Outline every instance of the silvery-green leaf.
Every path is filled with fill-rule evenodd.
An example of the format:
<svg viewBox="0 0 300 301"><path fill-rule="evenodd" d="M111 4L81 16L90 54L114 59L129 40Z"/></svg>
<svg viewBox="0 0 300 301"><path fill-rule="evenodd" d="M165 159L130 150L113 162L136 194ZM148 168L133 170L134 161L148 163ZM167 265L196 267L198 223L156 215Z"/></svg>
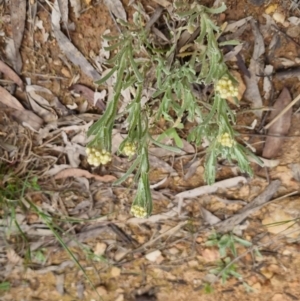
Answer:
<svg viewBox="0 0 300 301"><path fill-rule="evenodd" d="M223 47L221 46L233 45L231 46L239 45L240 43L239 41L235 40L229 40L227 41L221 42L220 41L219 46Z"/></svg>
<svg viewBox="0 0 300 301"><path fill-rule="evenodd" d="M223 2L221 6L217 8L205 8L205 11L212 14L219 14L223 12L227 9L227 7L224 2Z"/></svg>
<svg viewBox="0 0 300 301"><path fill-rule="evenodd" d="M139 164L140 162L140 157L137 157L135 161L134 162L123 176L119 179L112 184L114 185L119 185L127 179L132 173Z"/></svg>

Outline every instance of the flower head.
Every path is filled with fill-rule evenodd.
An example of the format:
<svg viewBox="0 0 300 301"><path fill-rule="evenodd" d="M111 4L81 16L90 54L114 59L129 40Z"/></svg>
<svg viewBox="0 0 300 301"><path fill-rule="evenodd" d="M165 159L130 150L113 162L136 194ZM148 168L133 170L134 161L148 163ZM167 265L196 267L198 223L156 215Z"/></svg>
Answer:
<svg viewBox="0 0 300 301"><path fill-rule="evenodd" d="M107 151L92 147L87 147L86 149L87 159L88 163L96 167L102 164L104 165L111 161L112 158L110 153Z"/></svg>
<svg viewBox="0 0 300 301"><path fill-rule="evenodd" d="M136 152L136 147L134 143L130 142L126 142L124 147L123 149L123 153L127 156L129 157L133 156Z"/></svg>
<svg viewBox="0 0 300 301"><path fill-rule="evenodd" d="M222 134L222 135L218 137L218 141L222 146L231 148L235 143L235 140L231 138L232 137L228 134L230 133L226 133Z"/></svg>
<svg viewBox="0 0 300 301"><path fill-rule="evenodd" d="M224 77L218 81L215 88L218 93L220 94L221 98L228 99L226 98L233 97L237 97L238 95L238 87L234 86L231 80L226 77Z"/></svg>
<svg viewBox="0 0 300 301"><path fill-rule="evenodd" d="M131 208L131 214L132 214L136 217L140 218L144 218L150 215L152 211L152 199L150 189L150 185L147 172L143 174L142 173L138 183L138 185L137 192L133 201Z"/></svg>
<svg viewBox="0 0 300 301"><path fill-rule="evenodd" d="M131 208L131 215L132 213L135 217L142 218L143 218L147 216L147 211L142 207L138 205L133 205Z"/></svg>

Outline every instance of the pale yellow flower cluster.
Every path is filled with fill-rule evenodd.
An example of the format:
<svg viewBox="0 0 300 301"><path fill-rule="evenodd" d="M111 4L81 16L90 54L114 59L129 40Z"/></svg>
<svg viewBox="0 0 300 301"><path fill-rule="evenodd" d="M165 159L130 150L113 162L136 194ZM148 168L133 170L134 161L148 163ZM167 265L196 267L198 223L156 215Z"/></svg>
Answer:
<svg viewBox="0 0 300 301"><path fill-rule="evenodd" d="M222 146L231 148L235 143L235 140L231 138L229 134L227 133L225 133L221 135L218 139L218 141Z"/></svg>
<svg viewBox="0 0 300 301"><path fill-rule="evenodd" d="M123 150L124 154L129 157L133 156L136 152L136 147L134 143L130 142L126 142L124 147Z"/></svg>
<svg viewBox="0 0 300 301"><path fill-rule="evenodd" d="M226 98L233 97L237 97L238 95L238 89L237 87L233 85L232 81L226 77L223 77L223 78L219 80L215 88L217 93L218 92L220 94L221 98L228 99Z"/></svg>
<svg viewBox="0 0 300 301"><path fill-rule="evenodd" d="M143 218L147 216L147 211L142 207L137 205L133 205L131 208L131 214L138 218Z"/></svg>
<svg viewBox="0 0 300 301"><path fill-rule="evenodd" d="M101 165L99 164L103 164L104 165L111 161L111 155L108 151L95 148L91 147L87 147L89 148L86 148L86 153L88 157L87 160L89 164L94 166L96 167Z"/></svg>

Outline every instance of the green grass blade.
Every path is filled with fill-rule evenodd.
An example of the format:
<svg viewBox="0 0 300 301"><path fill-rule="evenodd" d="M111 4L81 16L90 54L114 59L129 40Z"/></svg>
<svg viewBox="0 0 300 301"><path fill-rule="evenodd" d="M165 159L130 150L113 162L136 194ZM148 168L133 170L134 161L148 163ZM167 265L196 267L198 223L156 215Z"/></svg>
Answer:
<svg viewBox="0 0 300 301"><path fill-rule="evenodd" d="M57 240L63 248L66 251L77 266L82 272L85 277L93 289L97 294L102 301L102 298L97 291L94 285L87 274L84 269L75 256L65 243L62 238L57 232L51 222L52 222L48 215L45 214L34 204L31 201L27 200L31 207L41 219L47 226L51 231Z"/></svg>
<svg viewBox="0 0 300 301"><path fill-rule="evenodd" d="M5 282L1 282L0 285L0 291L6 291L10 290L11 285L10 282L6 281Z"/></svg>

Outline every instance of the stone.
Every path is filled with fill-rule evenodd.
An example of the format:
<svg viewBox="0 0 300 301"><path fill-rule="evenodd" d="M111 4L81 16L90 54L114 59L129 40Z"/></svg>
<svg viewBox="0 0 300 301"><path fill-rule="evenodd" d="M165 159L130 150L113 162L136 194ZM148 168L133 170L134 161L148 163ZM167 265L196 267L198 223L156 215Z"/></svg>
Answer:
<svg viewBox="0 0 300 301"><path fill-rule="evenodd" d="M164 261L164 257L161 255L156 259L155 263L159 264L163 262Z"/></svg>
<svg viewBox="0 0 300 301"><path fill-rule="evenodd" d="M300 26L290 26L287 30L287 32L286 32L290 37L295 38L299 37L300 33Z"/></svg>
<svg viewBox="0 0 300 301"><path fill-rule="evenodd" d="M287 256L289 256L293 253L289 250L285 249L284 251L283 249L282 255Z"/></svg>
<svg viewBox="0 0 300 301"><path fill-rule="evenodd" d="M212 249L208 248L203 250L202 249L201 254L204 260L208 262L212 262L217 261L220 257L219 251L215 249Z"/></svg>
<svg viewBox="0 0 300 301"><path fill-rule="evenodd" d="M202 243L203 241L203 237L199 236L198 236L196 240L197 243Z"/></svg>
<svg viewBox="0 0 300 301"><path fill-rule="evenodd" d="M114 254L114 258L116 261L120 261L121 260L127 255L128 251L128 250L123 249L121 250L116 251L115 256Z"/></svg>
<svg viewBox="0 0 300 301"><path fill-rule="evenodd" d="M62 64L61 60L59 59L55 59L54 61L53 59L53 64L56 66L61 66Z"/></svg>
<svg viewBox="0 0 300 301"><path fill-rule="evenodd" d="M114 277L119 277L121 273L121 269L117 267L112 267L111 272L111 276Z"/></svg>
<svg viewBox="0 0 300 301"><path fill-rule="evenodd" d="M96 288L97 293L102 297L102 296L106 296L108 293L105 287L104 286L100 286Z"/></svg>
<svg viewBox="0 0 300 301"><path fill-rule="evenodd" d="M107 247L108 246L104 243L98 242L96 245L94 252L95 255L100 256L104 255Z"/></svg>
<svg viewBox="0 0 300 301"><path fill-rule="evenodd" d="M257 282L253 284L252 287L256 292L260 292L261 290L261 284L258 282Z"/></svg>
<svg viewBox="0 0 300 301"><path fill-rule="evenodd" d="M263 276L267 279L271 279L273 277L274 273L273 272L266 269L263 269L260 271Z"/></svg>
<svg viewBox="0 0 300 301"><path fill-rule="evenodd" d="M196 260L192 260L188 262L188 266L191 267L198 267L199 266L199 262Z"/></svg>
<svg viewBox="0 0 300 301"><path fill-rule="evenodd" d="M276 276L272 277L270 281L273 287L275 288L279 288L284 282L284 279L283 281L282 277L281 277Z"/></svg>
<svg viewBox="0 0 300 301"><path fill-rule="evenodd" d="M285 301L286 299L284 296L284 295L278 293L276 294L272 297L271 301Z"/></svg>
<svg viewBox="0 0 300 301"><path fill-rule="evenodd" d="M251 286L256 283L258 282L258 280L256 276L253 275L251 276L247 279L247 283Z"/></svg>
<svg viewBox="0 0 300 301"><path fill-rule="evenodd" d="M175 255L179 253L179 250L177 248L171 247L173 248L168 249L168 251L171 255Z"/></svg>
<svg viewBox="0 0 300 301"><path fill-rule="evenodd" d="M280 267L276 264L271 264L268 268L269 271L274 273L275 274L282 274Z"/></svg>
<svg viewBox="0 0 300 301"><path fill-rule="evenodd" d="M145 255L145 258L150 261L153 262L154 262L161 256L161 252L160 250L156 250L154 251L149 253Z"/></svg>
<svg viewBox="0 0 300 301"><path fill-rule="evenodd" d="M208 274L204 276L203 281L210 283L214 283L218 281L218 277L214 274Z"/></svg>
<svg viewBox="0 0 300 301"><path fill-rule="evenodd" d="M118 297L114 300L117 301L124 301L124 296L125 295L122 294L118 295Z"/></svg>
<svg viewBox="0 0 300 301"><path fill-rule="evenodd" d="M279 23L283 24L285 21L285 15L283 13L279 12L275 12L273 15L273 19L278 23Z"/></svg>

